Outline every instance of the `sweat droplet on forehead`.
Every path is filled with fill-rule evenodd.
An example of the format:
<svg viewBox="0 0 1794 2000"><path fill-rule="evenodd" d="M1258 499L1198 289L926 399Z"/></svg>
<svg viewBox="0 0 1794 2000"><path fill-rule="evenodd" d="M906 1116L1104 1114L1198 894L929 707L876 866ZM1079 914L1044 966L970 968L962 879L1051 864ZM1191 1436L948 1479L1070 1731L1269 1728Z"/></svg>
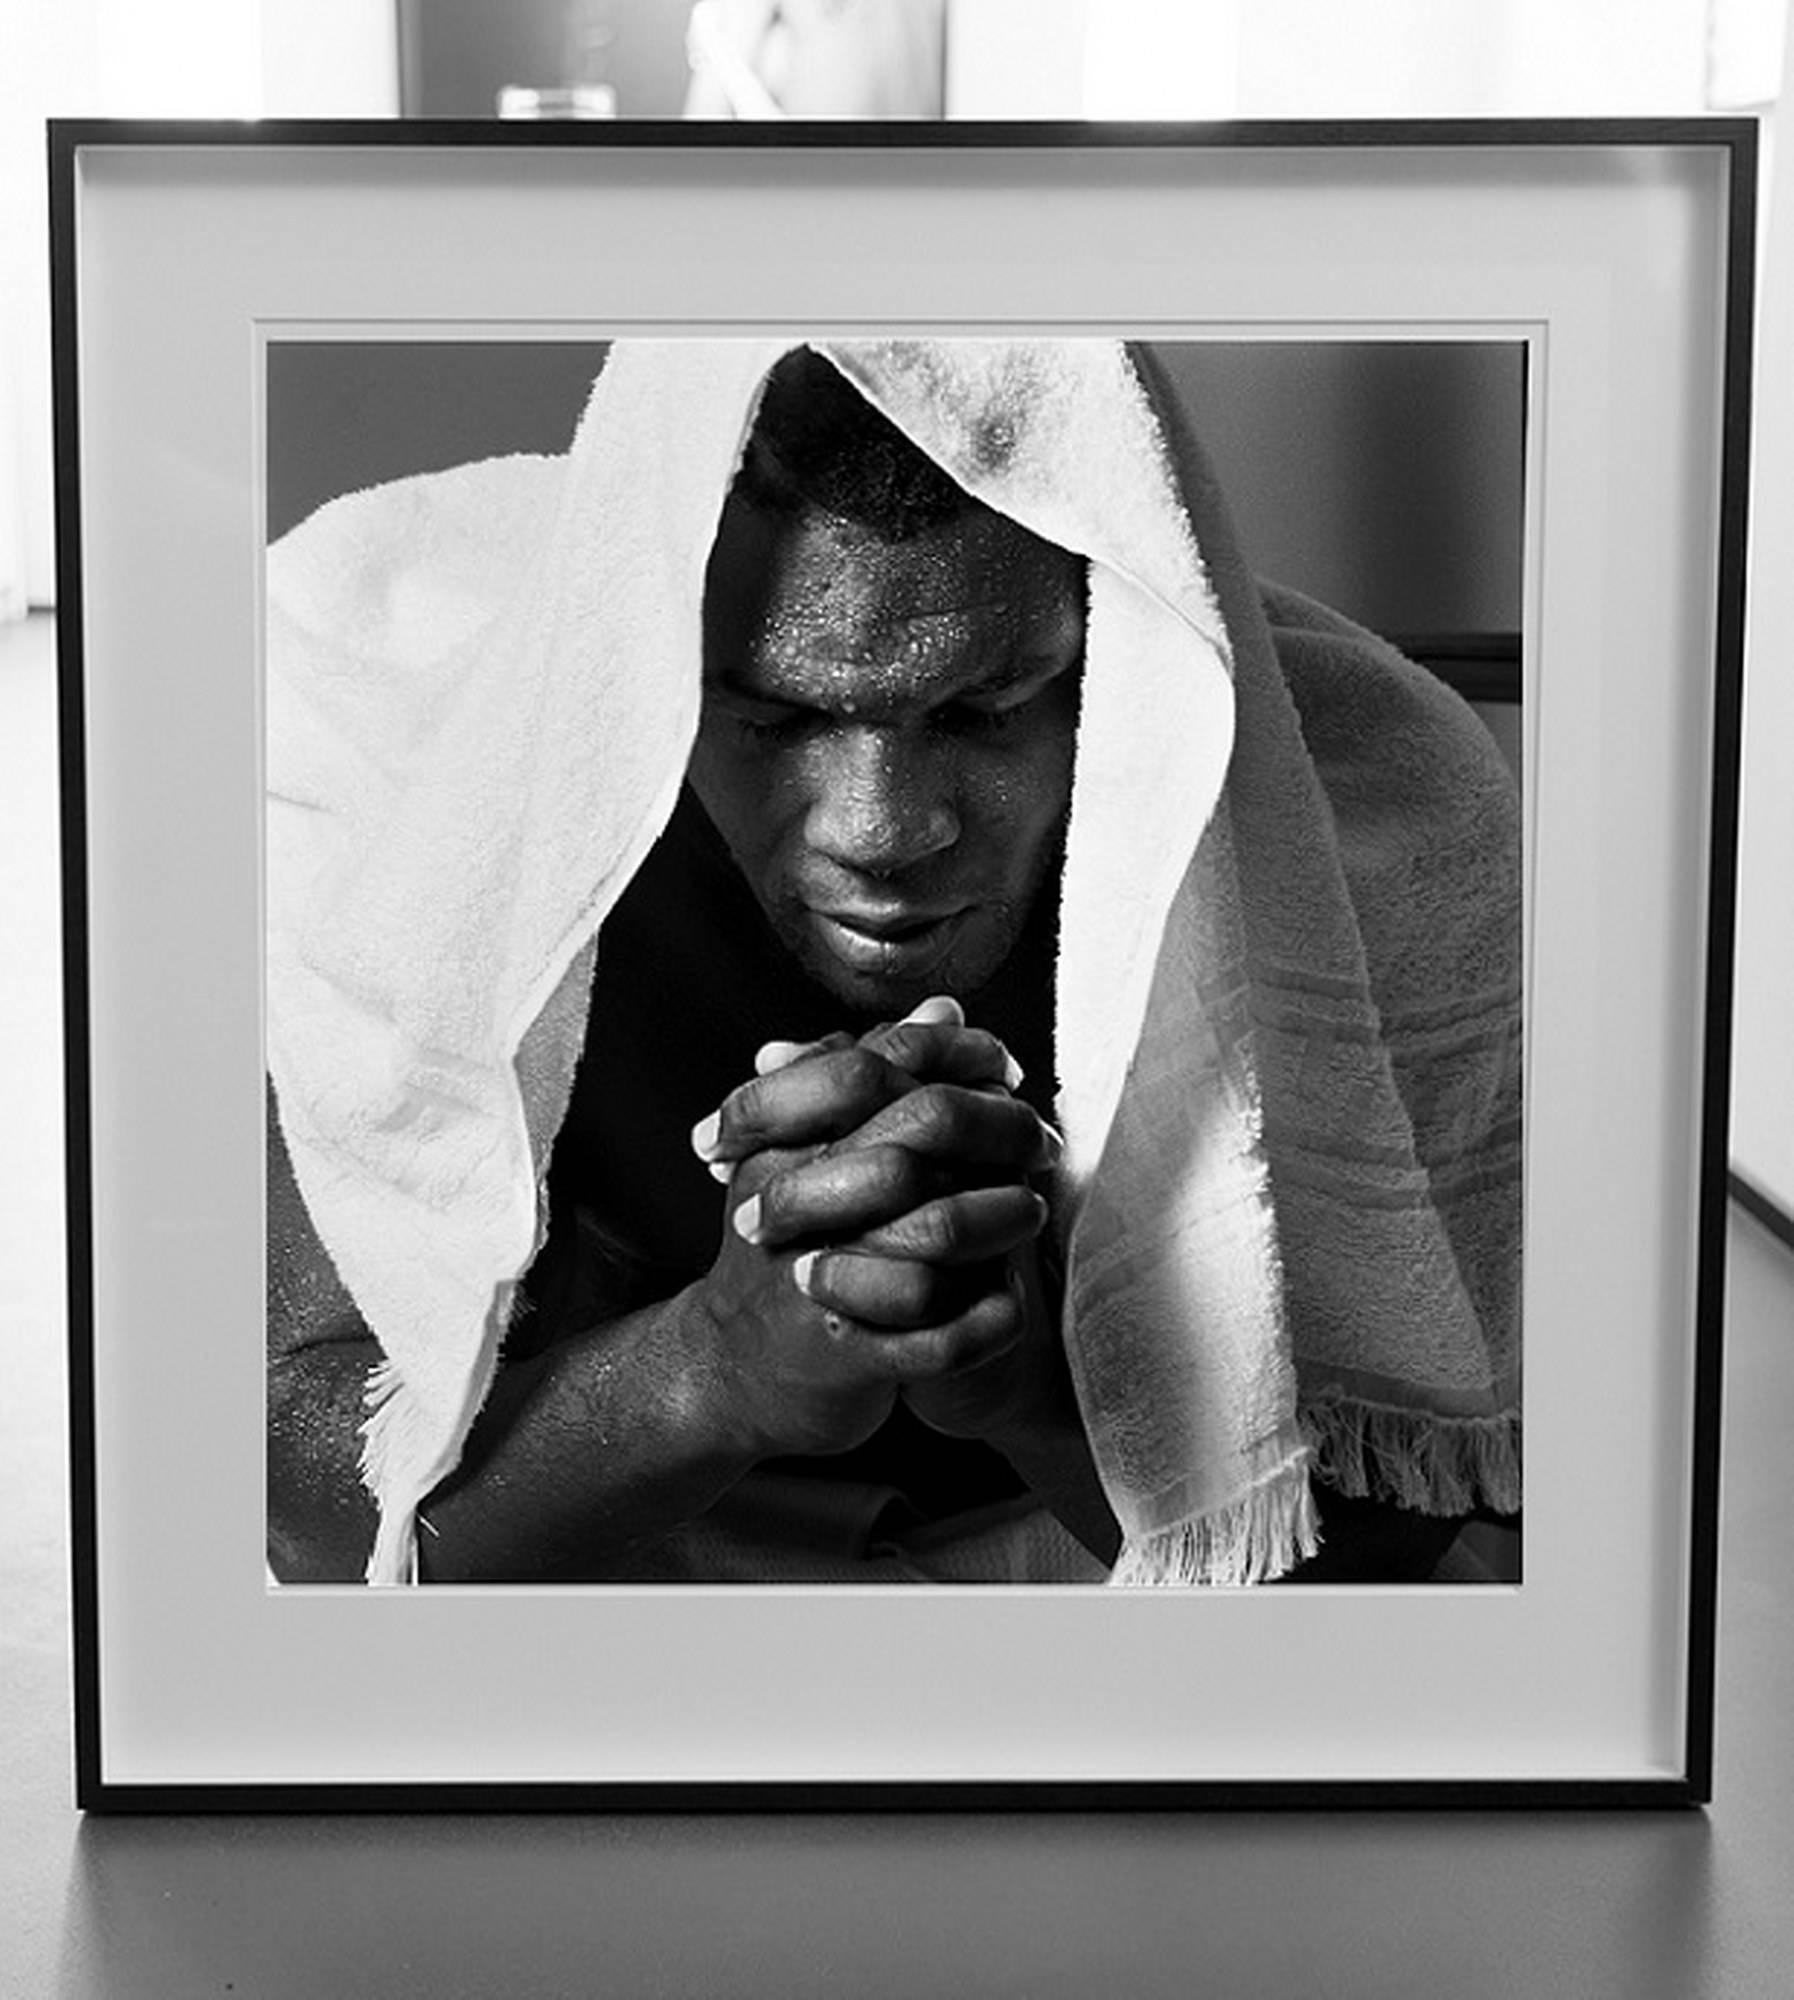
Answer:
<svg viewBox="0 0 1794 2000"><path fill-rule="evenodd" d="M856 713L882 703L949 697L959 685L995 679L1063 646L1066 627L1081 618L1081 567L1072 557L981 508L902 541L887 541L858 526L821 513L802 517L760 548L766 571L753 630L744 633L745 655L730 671L757 692Z"/></svg>

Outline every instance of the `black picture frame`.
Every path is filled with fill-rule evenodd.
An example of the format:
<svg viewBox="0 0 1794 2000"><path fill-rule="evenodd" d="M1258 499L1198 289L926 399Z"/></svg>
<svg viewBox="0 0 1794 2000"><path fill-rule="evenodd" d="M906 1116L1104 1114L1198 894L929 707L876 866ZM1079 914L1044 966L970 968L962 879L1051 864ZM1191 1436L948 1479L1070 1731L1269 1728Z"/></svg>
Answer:
<svg viewBox="0 0 1794 2000"><path fill-rule="evenodd" d="M1738 119L1257 124L1115 127L1072 125L782 126L267 123L255 126L59 121L50 130L57 493L77 1804L91 1811L699 1809L1092 1809L1694 1806L1711 1796L1729 1015L1744 595L1757 129ZM664 180L691 201L731 172L772 178L794 159L848 171L857 186L889 176L956 188L998 182L1026 198L1043 166L1112 192L1140 160L1227 160L1235 182L1264 162L1275 180L1322 158L1395 162L1395 179L1424 190L1428 170L1475 159L1495 181L1513 163L1516 205L1539 200L1540 177L1572 193L1602 188L1621 204L1692 163L1685 213L1718 255L1712 295L1682 298L1712 406L1687 413L1712 451L1713 489L1694 500L1699 544L1686 552L1688 588L1707 608L1707 671L1681 691L1704 748L1684 777L1702 812L1700 868L1677 879L1675 924L1702 941L1692 1018L1664 1031L1689 1080L1685 1133L1664 1108L1659 1137L1686 1162L1685 1197L1656 1219L1685 1245L1689 1295L1663 1308L1687 1338L1662 1371L1675 1379L1678 1449L1661 1482L1685 1500L1677 1644L1648 1670L1675 1691L1677 1749L1665 1769L1484 1769L1475 1774L1093 1775L1084 1767L1019 1779L963 1771L814 1776L466 1775L448 1743L430 1774L290 1767L213 1741L204 1755L150 1753L118 1762L116 1692L134 1619L119 1599L116 1474L127 1418L114 1370L121 1299L104 1260L133 1183L115 1152L120 943L109 873L128 819L95 735L125 667L117 649L123 580L107 569L117 542L109 452L120 429L108 367L109 251L118 238L97 207L120 198L203 210L209 187L228 183L239 228L274 183L401 186L433 175L465 193L495 164L565 155L596 189ZM271 311L294 320L344 313L341 298L308 299L301 283ZM247 370L214 392L242 402L240 432L249 434L254 385ZM1629 159L1661 171L1630 177L1601 169ZM215 1583L199 1582L192 1598L203 1618ZM146 193L132 178L143 163L159 163Z"/></svg>

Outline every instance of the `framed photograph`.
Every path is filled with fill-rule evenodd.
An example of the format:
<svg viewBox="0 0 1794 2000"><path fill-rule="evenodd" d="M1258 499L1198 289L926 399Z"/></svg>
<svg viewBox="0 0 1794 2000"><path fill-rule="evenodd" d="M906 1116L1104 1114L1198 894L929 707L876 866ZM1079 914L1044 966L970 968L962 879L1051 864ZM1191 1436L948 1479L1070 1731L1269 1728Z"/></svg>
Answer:
<svg viewBox="0 0 1794 2000"><path fill-rule="evenodd" d="M52 127L64 806L78 1801L90 1809L1701 1803L1711 1775L1726 1060L1748 428L1754 126L1706 121L1186 127L508 124Z"/></svg>

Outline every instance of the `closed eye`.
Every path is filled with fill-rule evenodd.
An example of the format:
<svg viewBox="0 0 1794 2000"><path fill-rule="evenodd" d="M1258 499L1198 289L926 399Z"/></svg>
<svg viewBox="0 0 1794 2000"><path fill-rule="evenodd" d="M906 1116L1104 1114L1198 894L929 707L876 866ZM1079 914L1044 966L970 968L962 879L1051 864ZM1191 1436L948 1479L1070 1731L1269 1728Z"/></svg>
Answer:
<svg viewBox="0 0 1794 2000"><path fill-rule="evenodd" d="M962 697L936 711L937 719L950 729L964 734L983 735L999 734L1027 720L1044 698L1060 684L1057 672L1044 676L1034 675L996 689L987 694Z"/></svg>
<svg viewBox="0 0 1794 2000"><path fill-rule="evenodd" d="M975 702L960 702L947 705L935 713L938 722L955 733L978 735L1000 734L1024 720L1033 704L1031 699L1004 705Z"/></svg>
<svg viewBox="0 0 1794 2000"><path fill-rule="evenodd" d="M817 716L818 712L801 705L760 700L743 694L732 693L710 696L709 705L748 737L778 738L794 734Z"/></svg>

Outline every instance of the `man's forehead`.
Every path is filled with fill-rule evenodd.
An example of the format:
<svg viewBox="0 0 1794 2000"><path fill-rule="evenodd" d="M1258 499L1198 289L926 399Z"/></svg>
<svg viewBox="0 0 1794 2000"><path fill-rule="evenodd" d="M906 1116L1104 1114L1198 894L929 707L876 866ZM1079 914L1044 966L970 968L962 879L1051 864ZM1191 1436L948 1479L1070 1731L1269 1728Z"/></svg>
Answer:
<svg viewBox="0 0 1794 2000"><path fill-rule="evenodd" d="M972 507L964 514L897 541L840 516L814 511L783 519L767 516L728 524L719 547L728 574L712 578L741 616L735 635L760 667L863 661L868 666L910 656L919 665L970 647L991 655L1024 647L1042 635L1052 636L1082 611L1082 564L988 508ZM733 645L736 668L749 665Z"/></svg>
<svg viewBox="0 0 1794 2000"><path fill-rule="evenodd" d="M768 517L768 558L776 574L822 578L837 574L861 582L877 579L883 587L932 595L978 589L998 578L1049 585L1077 570L1076 560L1001 513L969 501L964 512L900 537L886 536L875 527L838 514L813 508L787 517Z"/></svg>

